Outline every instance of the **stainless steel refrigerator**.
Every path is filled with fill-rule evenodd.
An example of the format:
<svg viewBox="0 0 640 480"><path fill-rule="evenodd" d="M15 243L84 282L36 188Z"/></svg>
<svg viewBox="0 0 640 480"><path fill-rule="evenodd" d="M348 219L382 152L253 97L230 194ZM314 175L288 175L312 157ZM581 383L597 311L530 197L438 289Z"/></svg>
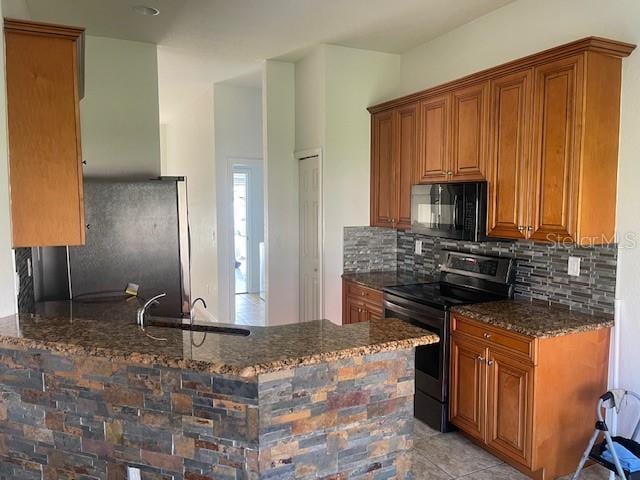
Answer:
<svg viewBox="0 0 640 480"><path fill-rule="evenodd" d="M157 315L177 317L188 315L190 303L190 248L186 180L182 177L159 177L151 180L125 180L85 179L84 190L86 245L77 247L34 248L32 254L34 277L34 296L36 302L54 301L71 299L78 302L98 302L123 297L128 283L139 285L139 296L145 299L164 291L166 296L154 310Z"/></svg>

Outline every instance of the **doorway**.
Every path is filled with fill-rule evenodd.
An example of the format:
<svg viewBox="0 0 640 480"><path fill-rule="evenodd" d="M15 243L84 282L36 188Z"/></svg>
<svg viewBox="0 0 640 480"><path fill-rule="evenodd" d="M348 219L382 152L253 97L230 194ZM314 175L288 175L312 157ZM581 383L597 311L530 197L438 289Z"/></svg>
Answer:
<svg viewBox="0 0 640 480"><path fill-rule="evenodd" d="M263 280L264 276L264 192L262 166L262 161L247 160L240 163L233 162L231 170L233 245L233 273L231 277L233 302L234 323L248 325L263 325L265 317L264 284Z"/></svg>
<svg viewBox="0 0 640 480"><path fill-rule="evenodd" d="M295 155L299 161L299 197L300 281L300 306L300 322L322 319L324 315L323 288L323 220L322 197L322 168L321 153L318 149L310 152L302 152Z"/></svg>
<svg viewBox="0 0 640 480"><path fill-rule="evenodd" d="M238 167L233 173L233 213L234 243L235 295L248 293L247 279L248 269L248 261L247 263L248 249L247 224L249 215L248 208L248 196L249 172L240 170Z"/></svg>

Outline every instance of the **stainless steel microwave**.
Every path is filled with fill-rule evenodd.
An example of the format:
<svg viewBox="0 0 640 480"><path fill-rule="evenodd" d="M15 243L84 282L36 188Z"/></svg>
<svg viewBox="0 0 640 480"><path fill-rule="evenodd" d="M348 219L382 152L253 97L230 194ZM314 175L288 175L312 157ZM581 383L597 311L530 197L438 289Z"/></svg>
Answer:
<svg viewBox="0 0 640 480"><path fill-rule="evenodd" d="M447 183L424 185L414 185L412 189L411 210L411 231L422 234L460 240L481 241L486 240L487 202L487 182L465 182L463 183Z"/></svg>

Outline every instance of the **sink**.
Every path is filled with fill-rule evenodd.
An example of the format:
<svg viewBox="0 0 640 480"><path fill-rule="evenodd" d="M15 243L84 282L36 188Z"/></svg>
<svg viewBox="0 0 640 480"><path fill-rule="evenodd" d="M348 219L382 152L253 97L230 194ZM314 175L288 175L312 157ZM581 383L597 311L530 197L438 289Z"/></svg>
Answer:
<svg viewBox="0 0 640 480"><path fill-rule="evenodd" d="M219 334L224 335L245 336L249 336L251 332L247 329L234 327L222 326L208 325L181 323L170 321L152 320L146 324L150 327L155 327L179 329L184 331L188 331Z"/></svg>

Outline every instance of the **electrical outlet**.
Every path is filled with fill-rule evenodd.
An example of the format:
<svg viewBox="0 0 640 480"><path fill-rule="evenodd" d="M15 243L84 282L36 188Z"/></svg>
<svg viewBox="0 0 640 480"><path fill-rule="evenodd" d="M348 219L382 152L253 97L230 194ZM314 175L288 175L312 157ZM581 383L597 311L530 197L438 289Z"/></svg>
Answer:
<svg viewBox="0 0 640 480"><path fill-rule="evenodd" d="M581 258L579 257L570 256L568 260L568 275L573 276L580 276L580 275L581 266L580 268Z"/></svg>
<svg viewBox="0 0 640 480"><path fill-rule="evenodd" d="M416 240L415 247L415 254L420 255L422 254L422 240Z"/></svg>
<svg viewBox="0 0 640 480"><path fill-rule="evenodd" d="M137 468L133 467L127 467L127 480L141 480L141 470Z"/></svg>

